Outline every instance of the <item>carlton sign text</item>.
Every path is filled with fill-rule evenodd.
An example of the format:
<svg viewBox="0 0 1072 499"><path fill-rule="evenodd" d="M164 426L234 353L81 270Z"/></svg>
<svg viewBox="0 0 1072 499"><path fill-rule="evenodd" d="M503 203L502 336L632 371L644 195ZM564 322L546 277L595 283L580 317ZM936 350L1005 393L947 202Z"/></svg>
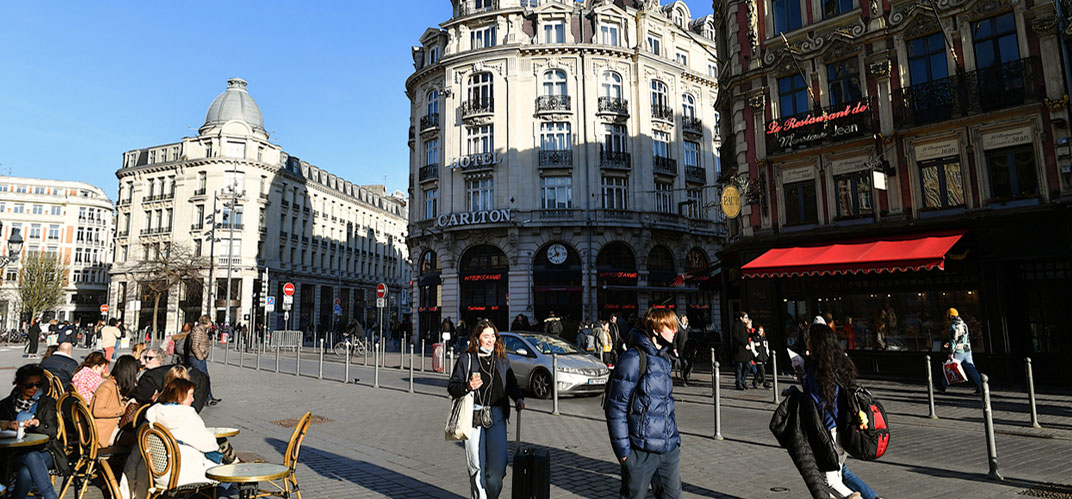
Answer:
<svg viewBox="0 0 1072 499"><path fill-rule="evenodd" d="M511 220L511 209L500 209L496 210L490 210L471 212L455 213L437 216L436 225L444 228L449 227L493 223L507 222Z"/></svg>

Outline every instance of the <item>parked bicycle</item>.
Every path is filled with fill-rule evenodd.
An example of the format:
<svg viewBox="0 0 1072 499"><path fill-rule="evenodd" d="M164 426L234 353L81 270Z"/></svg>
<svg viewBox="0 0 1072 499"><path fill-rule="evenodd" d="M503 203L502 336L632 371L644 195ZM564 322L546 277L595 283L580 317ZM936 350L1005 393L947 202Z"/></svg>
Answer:
<svg viewBox="0 0 1072 499"><path fill-rule="evenodd" d="M333 346L332 350L335 355L341 357L346 355L347 349L349 349L351 357L357 355L363 355L367 351L372 351L372 346L370 341L364 338L359 338L354 341L351 341L352 338L350 334L344 334L342 340L337 342Z"/></svg>

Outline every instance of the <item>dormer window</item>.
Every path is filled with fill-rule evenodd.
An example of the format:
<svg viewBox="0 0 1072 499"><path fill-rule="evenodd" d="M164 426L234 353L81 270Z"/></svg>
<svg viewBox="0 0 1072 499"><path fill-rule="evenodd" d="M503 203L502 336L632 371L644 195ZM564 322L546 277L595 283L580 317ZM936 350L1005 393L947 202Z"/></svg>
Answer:
<svg viewBox="0 0 1072 499"><path fill-rule="evenodd" d="M600 43L604 45L615 46L620 46L619 30L619 26L615 25L604 24L600 26Z"/></svg>
<svg viewBox="0 0 1072 499"><path fill-rule="evenodd" d="M471 33L471 45L472 49L488 48L495 46L496 28L493 24L492 25L481 28L474 29Z"/></svg>
<svg viewBox="0 0 1072 499"><path fill-rule="evenodd" d="M685 28L685 17L683 12L676 8L673 12L672 17L674 24L682 28Z"/></svg>
<svg viewBox="0 0 1072 499"><path fill-rule="evenodd" d="M556 43L565 43L565 22L561 20L556 21L551 21L543 24L543 43L551 44Z"/></svg>
<svg viewBox="0 0 1072 499"><path fill-rule="evenodd" d="M427 52L428 56L428 64L436 64L439 60L439 46L434 46L429 48L428 48Z"/></svg>

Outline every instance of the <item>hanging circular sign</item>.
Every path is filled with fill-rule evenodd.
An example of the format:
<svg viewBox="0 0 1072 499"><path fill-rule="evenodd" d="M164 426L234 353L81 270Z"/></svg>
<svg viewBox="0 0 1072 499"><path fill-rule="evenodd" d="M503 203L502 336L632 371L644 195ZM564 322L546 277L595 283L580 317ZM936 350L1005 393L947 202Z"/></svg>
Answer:
<svg viewBox="0 0 1072 499"><path fill-rule="evenodd" d="M734 186L728 186L724 188L721 198L722 209L726 217L732 219L740 215L741 207L741 199L739 190Z"/></svg>

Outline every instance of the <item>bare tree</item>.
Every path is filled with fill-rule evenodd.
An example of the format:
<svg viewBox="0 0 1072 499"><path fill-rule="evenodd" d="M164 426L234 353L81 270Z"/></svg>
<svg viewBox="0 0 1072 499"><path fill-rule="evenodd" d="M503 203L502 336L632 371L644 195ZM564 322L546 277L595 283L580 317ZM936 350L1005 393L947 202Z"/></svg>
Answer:
<svg viewBox="0 0 1072 499"><path fill-rule="evenodd" d="M202 268L206 265L205 258L195 255L188 247L178 244L166 243L143 243L148 249L149 260L140 262L135 272L135 278L142 290L142 295L153 300L153 311L152 328L154 332L160 331L159 322L159 306L161 298L168 296L172 289L179 285L196 286L201 288L203 280Z"/></svg>
<svg viewBox="0 0 1072 499"><path fill-rule="evenodd" d="M26 254L19 273L20 284L18 290L19 299L24 311L29 311L31 317L36 317L42 312L53 308L61 303L64 293L63 287L67 278L67 267L61 260L58 254L37 251Z"/></svg>

